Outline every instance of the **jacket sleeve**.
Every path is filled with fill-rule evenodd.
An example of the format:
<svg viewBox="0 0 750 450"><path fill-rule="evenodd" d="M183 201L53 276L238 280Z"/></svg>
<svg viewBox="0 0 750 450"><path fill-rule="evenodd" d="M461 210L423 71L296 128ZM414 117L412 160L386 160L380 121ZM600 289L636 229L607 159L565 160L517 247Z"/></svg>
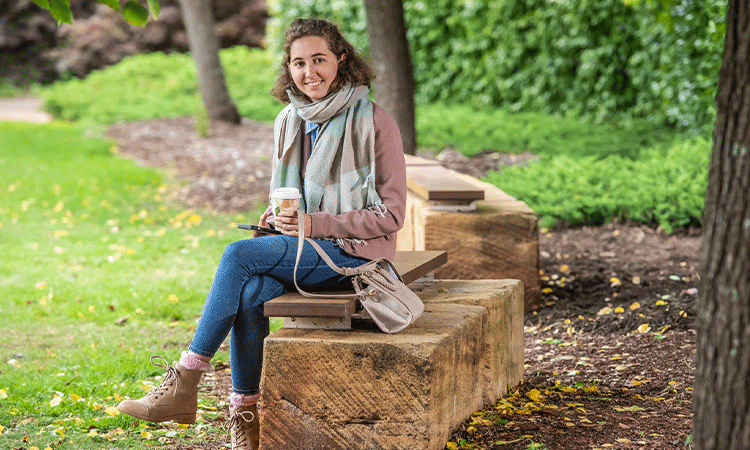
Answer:
<svg viewBox="0 0 750 450"><path fill-rule="evenodd" d="M394 119L378 105L374 105L373 119L375 132L375 144L376 190L386 209L383 214L367 209L352 211L338 215L333 215L327 212L318 212L310 214L311 220L311 238L351 238L365 240L388 236L398 231L403 226L406 206L406 178L403 146L399 129Z"/></svg>

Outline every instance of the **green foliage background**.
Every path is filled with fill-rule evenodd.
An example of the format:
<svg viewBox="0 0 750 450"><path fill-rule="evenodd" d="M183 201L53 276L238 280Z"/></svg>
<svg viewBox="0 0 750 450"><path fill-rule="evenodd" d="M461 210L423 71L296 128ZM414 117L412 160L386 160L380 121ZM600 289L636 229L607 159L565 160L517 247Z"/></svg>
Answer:
<svg viewBox="0 0 750 450"><path fill-rule="evenodd" d="M535 110L551 113L575 113L599 122L618 116L645 117L686 130L707 130L713 122L715 89L725 29L726 2L719 0L512 0L404 0L404 6L418 101L422 103L436 101L506 107L513 111ZM367 52L366 18L360 0L338 0L331 2L312 2L301 0L271 0L268 7L275 19L268 30L270 47L278 49L286 27L293 18L313 16L328 18L338 23L343 33L358 48Z"/></svg>
<svg viewBox="0 0 750 450"><path fill-rule="evenodd" d="M661 227L669 232L676 226L699 225L706 185L710 141L705 138L689 138L667 126L636 118L625 118L595 124L575 116L537 112L513 112L508 108L480 107L442 102L417 103L416 122L418 145L424 150L438 152L446 148L453 148L468 156L484 152L522 153L528 151L540 157L539 161L489 174L488 181L518 199L526 202L538 215L543 227L558 224L600 224L618 218ZM96 127L114 122L192 115L200 117L201 107L193 63L188 55L152 53L127 58L115 65L91 74L84 80L73 79L54 83L44 91L45 107L57 117L91 124ZM269 94L277 68L269 51L235 47L220 51L229 89L241 116L270 124L283 105Z"/></svg>

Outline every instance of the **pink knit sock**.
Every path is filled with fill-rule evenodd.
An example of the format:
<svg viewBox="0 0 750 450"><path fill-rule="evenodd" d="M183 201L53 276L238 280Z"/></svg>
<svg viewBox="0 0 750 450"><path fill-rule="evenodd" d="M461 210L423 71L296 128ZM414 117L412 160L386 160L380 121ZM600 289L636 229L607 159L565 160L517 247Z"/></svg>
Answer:
<svg viewBox="0 0 750 450"><path fill-rule="evenodd" d="M259 393L250 395L244 394L232 393L229 398L230 406L234 408L249 406L259 402L261 398L261 394Z"/></svg>
<svg viewBox="0 0 750 450"><path fill-rule="evenodd" d="M207 371L211 369L212 367L210 363L201 360L185 351L183 351L180 359L178 363L182 366L189 370L198 370Z"/></svg>

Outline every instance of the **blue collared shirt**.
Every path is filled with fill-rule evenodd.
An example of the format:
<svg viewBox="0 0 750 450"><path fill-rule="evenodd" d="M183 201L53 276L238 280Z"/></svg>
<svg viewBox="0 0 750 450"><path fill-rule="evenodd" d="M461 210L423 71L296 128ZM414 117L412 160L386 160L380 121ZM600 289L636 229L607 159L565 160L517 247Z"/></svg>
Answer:
<svg viewBox="0 0 750 450"><path fill-rule="evenodd" d="M320 128L320 124L308 121L305 121L305 134L310 134L311 143L310 145L311 153Z"/></svg>

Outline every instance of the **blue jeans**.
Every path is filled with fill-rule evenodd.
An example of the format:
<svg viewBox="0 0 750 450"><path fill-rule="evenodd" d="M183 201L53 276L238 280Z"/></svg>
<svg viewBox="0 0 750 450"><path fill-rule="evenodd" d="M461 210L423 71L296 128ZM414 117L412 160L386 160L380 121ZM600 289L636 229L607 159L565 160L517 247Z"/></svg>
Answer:
<svg viewBox="0 0 750 450"><path fill-rule="evenodd" d="M203 356L212 358L231 330L230 347L230 360L233 391L240 394L256 394L259 390L262 362L263 340L269 333L269 324L263 313L263 303L294 290L293 272L297 249L297 238L279 235L262 237L235 242L227 246L222 256L189 350ZM328 267L313 248L308 244L304 247L298 268L297 282L304 290L342 290L351 288L351 281ZM319 244L339 267L357 267L368 260L351 256L329 241L317 240Z"/></svg>

